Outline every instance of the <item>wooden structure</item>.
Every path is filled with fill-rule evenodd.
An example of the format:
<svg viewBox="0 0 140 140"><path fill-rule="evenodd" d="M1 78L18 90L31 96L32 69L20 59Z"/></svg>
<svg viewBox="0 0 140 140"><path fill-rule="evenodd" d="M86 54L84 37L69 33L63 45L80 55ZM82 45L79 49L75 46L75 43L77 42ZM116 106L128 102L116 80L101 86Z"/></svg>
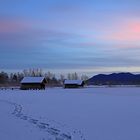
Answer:
<svg viewBox="0 0 140 140"><path fill-rule="evenodd" d="M35 89L45 89L46 79L43 77L24 77L22 81L21 80L21 84L20 89L24 90Z"/></svg>
<svg viewBox="0 0 140 140"><path fill-rule="evenodd" d="M79 88L84 86L84 81L80 80L65 80L64 83L64 88Z"/></svg>

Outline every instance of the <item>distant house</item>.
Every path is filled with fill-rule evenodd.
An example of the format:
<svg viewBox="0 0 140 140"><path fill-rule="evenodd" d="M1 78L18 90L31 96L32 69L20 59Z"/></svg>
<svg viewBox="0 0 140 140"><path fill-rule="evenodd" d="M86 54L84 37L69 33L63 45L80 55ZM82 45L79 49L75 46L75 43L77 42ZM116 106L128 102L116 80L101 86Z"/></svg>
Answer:
<svg viewBox="0 0 140 140"><path fill-rule="evenodd" d="M35 89L45 89L45 87L46 79L43 77L24 77L22 81L20 82L21 84L20 89L24 90Z"/></svg>
<svg viewBox="0 0 140 140"><path fill-rule="evenodd" d="M64 83L64 88L79 88L84 86L84 81L80 80L65 80Z"/></svg>

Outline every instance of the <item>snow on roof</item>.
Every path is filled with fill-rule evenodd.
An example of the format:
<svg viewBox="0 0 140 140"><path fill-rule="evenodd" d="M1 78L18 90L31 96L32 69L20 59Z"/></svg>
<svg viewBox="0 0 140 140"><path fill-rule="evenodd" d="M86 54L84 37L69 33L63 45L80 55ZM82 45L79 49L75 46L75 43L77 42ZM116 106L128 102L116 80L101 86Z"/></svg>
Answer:
<svg viewBox="0 0 140 140"><path fill-rule="evenodd" d="M81 80L66 80L65 79L64 84L74 84L81 85L83 81Z"/></svg>
<svg viewBox="0 0 140 140"><path fill-rule="evenodd" d="M24 77L22 81L20 82L23 83L42 83L45 78L43 77Z"/></svg>

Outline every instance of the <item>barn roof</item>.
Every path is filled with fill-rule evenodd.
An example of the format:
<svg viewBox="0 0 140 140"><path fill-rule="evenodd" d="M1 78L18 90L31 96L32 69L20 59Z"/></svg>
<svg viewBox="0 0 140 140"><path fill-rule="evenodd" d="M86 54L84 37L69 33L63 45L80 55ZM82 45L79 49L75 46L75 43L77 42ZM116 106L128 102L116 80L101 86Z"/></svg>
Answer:
<svg viewBox="0 0 140 140"><path fill-rule="evenodd" d="M80 85L84 82L81 80L66 80L65 79L64 84L75 84Z"/></svg>
<svg viewBox="0 0 140 140"><path fill-rule="evenodd" d="M22 81L21 80L21 84L24 83L42 83L45 78L43 77L24 77Z"/></svg>

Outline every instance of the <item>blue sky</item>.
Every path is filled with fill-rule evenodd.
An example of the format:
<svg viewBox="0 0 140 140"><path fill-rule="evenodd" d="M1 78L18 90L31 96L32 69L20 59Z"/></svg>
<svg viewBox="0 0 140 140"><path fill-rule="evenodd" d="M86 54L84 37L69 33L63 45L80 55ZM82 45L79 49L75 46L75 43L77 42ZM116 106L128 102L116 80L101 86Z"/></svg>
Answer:
<svg viewBox="0 0 140 140"><path fill-rule="evenodd" d="M62 73L75 72L91 75L99 73L106 73L126 71L127 72L140 72L139 56L140 52L140 1L136 0L70 0L11 0L1 0L0 5L0 66L1 70L14 71L32 68L41 68L45 71L51 71L57 73Z"/></svg>

